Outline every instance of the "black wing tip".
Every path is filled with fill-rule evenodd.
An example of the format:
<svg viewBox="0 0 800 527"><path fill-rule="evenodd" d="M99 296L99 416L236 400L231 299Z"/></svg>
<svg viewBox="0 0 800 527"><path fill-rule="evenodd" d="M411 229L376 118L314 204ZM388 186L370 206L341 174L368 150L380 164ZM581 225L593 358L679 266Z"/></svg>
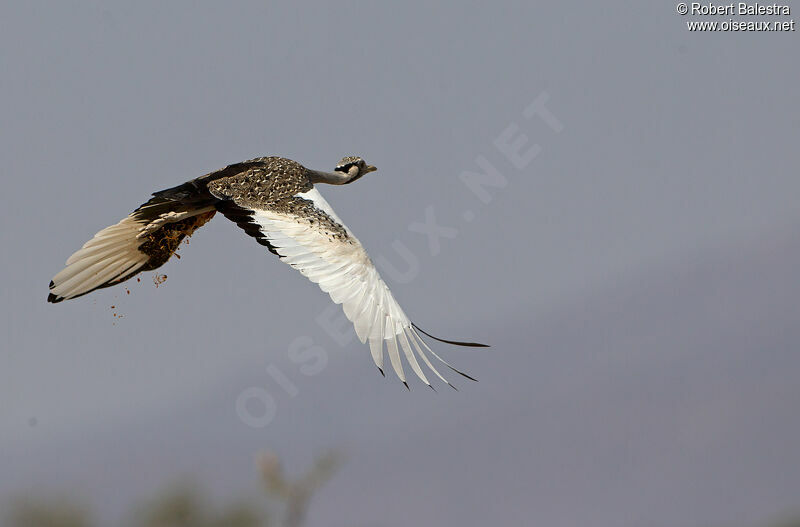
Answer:
<svg viewBox="0 0 800 527"><path fill-rule="evenodd" d="M380 367L378 367L378 369L381 374L385 379L386 376L384 370Z"/></svg>
<svg viewBox="0 0 800 527"><path fill-rule="evenodd" d="M480 347L487 348L492 346L480 343L472 342L455 341L451 340L443 339L436 337L430 334L412 322L412 326L427 336L437 341L453 345L467 347Z"/></svg>
<svg viewBox="0 0 800 527"><path fill-rule="evenodd" d="M48 303L58 303L64 300L64 298L58 296L51 293L49 293L47 299Z"/></svg>
<svg viewBox="0 0 800 527"><path fill-rule="evenodd" d="M52 303L57 303L62 301L65 299L62 297L60 297L52 293L49 293L47 298L47 302ZM55 285L53 281L51 280L49 284L49 289L53 289Z"/></svg>
<svg viewBox="0 0 800 527"><path fill-rule="evenodd" d="M467 374L459 370L454 369L456 368L450 368L454 371L460 375L474 382L478 382L478 380Z"/></svg>

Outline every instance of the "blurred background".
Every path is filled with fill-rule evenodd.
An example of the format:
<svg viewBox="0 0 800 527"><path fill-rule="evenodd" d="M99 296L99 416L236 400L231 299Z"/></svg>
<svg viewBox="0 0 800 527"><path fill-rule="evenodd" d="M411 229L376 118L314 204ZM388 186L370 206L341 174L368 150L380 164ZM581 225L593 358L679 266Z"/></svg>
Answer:
<svg viewBox="0 0 800 527"><path fill-rule="evenodd" d="M0 157L3 166L0 409L0 518L9 525L304 525L351 526L440 525L761 526L800 512L800 307L800 207L797 33L691 33L672 3L452 3L92 2L4 2L0 8ZM47 284L69 255L99 229L119 220L155 192L245 158L280 154L317 169L331 169L342 155L359 154L380 170L351 185L321 191L363 243L409 316L433 335L491 343L489 351L435 346L446 359L480 381L451 377L460 391L383 378L327 296L220 216L205 227L161 271L169 278L156 288L151 275L59 305L46 304Z"/></svg>

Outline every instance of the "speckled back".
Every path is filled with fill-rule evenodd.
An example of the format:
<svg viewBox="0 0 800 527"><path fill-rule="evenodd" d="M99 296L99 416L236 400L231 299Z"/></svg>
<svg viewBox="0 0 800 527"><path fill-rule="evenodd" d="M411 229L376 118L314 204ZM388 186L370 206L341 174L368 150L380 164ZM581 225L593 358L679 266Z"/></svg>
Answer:
<svg viewBox="0 0 800 527"><path fill-rule="evenodd" d="M278 157L265 157L252 160L245 163L258 163L243 172L209 181L207 188L212 194L221 199L229 199L241 206L252 208L264 208L279 201L311 189L312 185L307 175L307 171L301 164L289 159Z"/></svg>

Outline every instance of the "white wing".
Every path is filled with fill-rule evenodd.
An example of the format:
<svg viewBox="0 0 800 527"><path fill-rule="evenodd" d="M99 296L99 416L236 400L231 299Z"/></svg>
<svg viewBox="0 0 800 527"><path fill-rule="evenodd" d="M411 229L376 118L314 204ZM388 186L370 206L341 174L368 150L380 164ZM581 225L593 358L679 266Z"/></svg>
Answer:
<svg viewBox="0 0 800 527"><path fill-rule="evenodd" d="M166 261L155 262L153 256L142 250L146 243L154 244L163 249L167 258L174 252L174 247L168 247L167 238L177 239L192 233L214 215L215 209L210 206L191 209L166 199L153 198L116 224L105 228L98 232L67 260L65 268L55 275L50 283L48 301L55 303L85 295L97 289L118 284L145 270L155 269ZM162 228L168 225L181 225L180 229L169 232Z"/></svg>
<svg viewBox="0 0 800 527"><path fill-rule="evenodd" d="M356 333L362 343L369 342L372 358L382 374L384 359L383 350L385 345L392 366L400 380L407 385L400 352L404 354L408 365L425 384L431 386L417 359L417 354L431 371L443 381L451 385L435 368L422 348L427 350L449 367L451 367L425 344L414 326L398 304L357 238L351 233L316 189L295 196L309 201L346 232L346 236L337 235L318 221L312 221L291 212L260 209L238 209L247 212L247 218L237 217L229 211L220 210L267 246L284 261L296 269L326 292L336 304L341 304L347 317L354 325Z"/></svg>

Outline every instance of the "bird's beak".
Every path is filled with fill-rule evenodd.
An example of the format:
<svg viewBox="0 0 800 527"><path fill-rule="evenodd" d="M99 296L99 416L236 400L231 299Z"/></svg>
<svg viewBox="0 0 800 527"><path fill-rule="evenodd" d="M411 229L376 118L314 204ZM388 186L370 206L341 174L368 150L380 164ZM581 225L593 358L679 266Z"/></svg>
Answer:
<svg viewBox="0 0 800 527"><path fill-rule="evenodd" d="M377 167L371 165L367 165L364 170L364 173L367 173L372 172L377 170Z"/></svg>

